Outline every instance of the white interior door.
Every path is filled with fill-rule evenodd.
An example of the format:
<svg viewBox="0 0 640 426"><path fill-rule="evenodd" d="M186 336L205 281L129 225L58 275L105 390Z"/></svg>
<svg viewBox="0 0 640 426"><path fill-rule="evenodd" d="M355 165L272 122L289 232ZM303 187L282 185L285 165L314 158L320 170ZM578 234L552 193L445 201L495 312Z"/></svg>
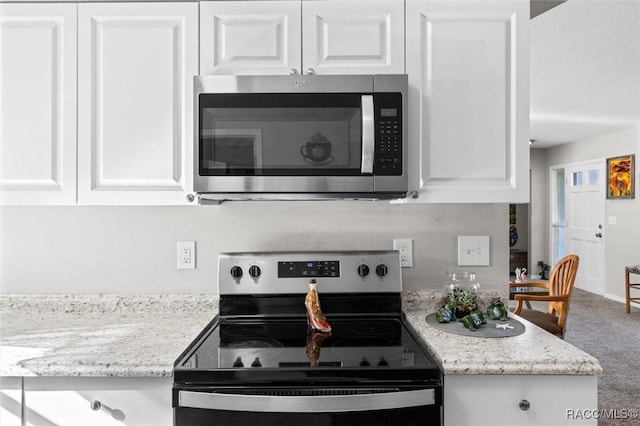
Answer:
<svg viewBox="0 0 640 426"><path fill-rule="evenodd" d="M566 243L567 253L575 253L581 258L577 274L575 287L600 295L604 293L604 266L605 262L604 243L605 195L605 173L604 160L570 166L565 169L566 199Z"/></svg>

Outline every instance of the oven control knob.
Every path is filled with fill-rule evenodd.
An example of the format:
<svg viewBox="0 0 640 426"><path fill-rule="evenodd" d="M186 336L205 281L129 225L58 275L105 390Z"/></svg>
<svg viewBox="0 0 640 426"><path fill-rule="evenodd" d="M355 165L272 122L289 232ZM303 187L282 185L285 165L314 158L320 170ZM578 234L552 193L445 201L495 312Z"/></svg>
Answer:
<svg viewBox="0 0 640 426"><path fill-rule="evenodd" d="M262 367L262 364L259 357L256 357L253 362L252 361L251 367Z"/></svg>
<svg viewBox="0 0 640 426"><path fill-rule="evenodd" d="M379 277L383 277L387 275L388 273L388 268L387 266L383 264L379 264L376 268L376 273Z"/></svg>
<svg viewBox="0 0 640 426"><path fill-rule="evenodd" d="M357 272L359 276L364 278L365 277L370 273L370 269L367 264L362 264L357 267Z"/></svg>
<svg viewBox="0 0 640 426"><path fill-rule="evenodd" d="M233 362L232 367L236 368L240 368L245 366L244 365L242 361L241 357L237 357L235 361Z"/></svg>
<svg viewBox="0 0 640 426"><path fill-rule="evenodd" d="M252 265L249 269L249 274L252 278L256 279L256 278L260 277L261 273L261 269L260 267L256 265Z"/></svg>
<svg viewBox="0 0 640 426"><path fill-rule="evenodd" d="M238 279L242 277L243 273L242 268L239 266L233 266L230 271L231 276L234 278Z"/></svg>

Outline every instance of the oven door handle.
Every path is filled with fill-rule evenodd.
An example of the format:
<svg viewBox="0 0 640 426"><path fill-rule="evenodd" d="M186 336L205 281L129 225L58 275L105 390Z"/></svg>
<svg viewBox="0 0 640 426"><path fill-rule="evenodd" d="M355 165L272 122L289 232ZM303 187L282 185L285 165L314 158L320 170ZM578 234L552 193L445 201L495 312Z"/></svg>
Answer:
<svg viewBox="0 0 640 426"><path fill-rule="evenodd" d="M187 391L183 390L179 391L179 407L220 410L259 412L314 413L339 412L368 411L435 405L435 389L422 389L417 390L363 394L319 396L281 396L236 394Z"/></svg>
<svg viewBox="0 0 640 426"><path fill-rule="evenodd" d="M374 105L372 95L362 95L361 99L362 111L362 150L361 173L373 174L375 138Z"/></svg>

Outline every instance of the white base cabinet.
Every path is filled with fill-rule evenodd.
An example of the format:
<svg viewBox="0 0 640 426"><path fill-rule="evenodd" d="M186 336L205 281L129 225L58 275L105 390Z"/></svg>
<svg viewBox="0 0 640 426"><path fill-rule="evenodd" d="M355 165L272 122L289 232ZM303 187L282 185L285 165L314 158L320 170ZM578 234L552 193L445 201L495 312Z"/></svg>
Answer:
<svg viewBox="0 0 640 426"><path fill-rule="evenodd" d="M171 426L173 422L171 402L172 378L104 378L82 377L24 377L25 420L27 426L53 425L76 426Z"/></svg>
<svg viewBox="0 0 640 426"><path fill-rule="evenodd" d="M521 426L536 425L552 426L561 425L598 425L594 413L598 406L597 395L597 376L563 375L444 375L444 426L473 425L478 426L515 425Z"/></svg>
<svg viewBox="0 0 640 426"><path fill-rule="evenodd" d="M453 0L407 0L406 40L407 71L409 78L409 127L410 189L418 194L417 202L458 203L493 202L529 202L529 0L480 0L472 2Z"/></svg>
<svg viewBox="0 0 640 426"><path fill-rule="evenodd" d="M0 377L0 425L5 426L22 426L22 377Z"/></svg>

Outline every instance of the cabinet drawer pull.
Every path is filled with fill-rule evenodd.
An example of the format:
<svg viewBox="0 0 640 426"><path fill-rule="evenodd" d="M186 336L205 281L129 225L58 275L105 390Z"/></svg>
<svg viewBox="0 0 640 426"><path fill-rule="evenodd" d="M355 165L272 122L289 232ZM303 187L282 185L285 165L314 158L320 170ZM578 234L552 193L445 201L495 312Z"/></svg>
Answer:
<svg viewBox="0 0 640 426"><path fill-rule="evenodd" d="M530 402L528 400L524 400L524 399L519 402L519 408L524 411L525 411L529 410L530 406Z"/></svg>
<svg viewBox="0 0 640 426"><path fill-rule="evenodd" d="M121 410L117 409L113 409L102 403L98 400L94 400L90 402L90 406L93 411L98 411L102 409L108 413L116 420L120 421L124 421L126 415Z"/></svg>

